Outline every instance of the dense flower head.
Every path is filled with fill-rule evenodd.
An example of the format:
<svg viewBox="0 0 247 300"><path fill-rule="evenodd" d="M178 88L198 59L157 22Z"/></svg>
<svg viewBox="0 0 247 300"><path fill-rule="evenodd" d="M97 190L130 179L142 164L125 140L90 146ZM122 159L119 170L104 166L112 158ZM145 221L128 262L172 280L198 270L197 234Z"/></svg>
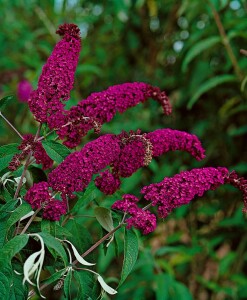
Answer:
<svg viewBox="0 0 247 300"><path fill-rule="evenodd" d="M95 186L102 192L108 195L111 195L115 193L115 191L119 189L121 183L119 177L113 174L108 170L104 170L106 171L100 173L95 179L94 182L95 182Z"/></svg>
<svg viewBox="0 0 247 300"><path fill-rule="evenodd" d="M48 219L54 221L58 221L62 215L66 214L67 210L67 206L66 203L59 200L53 198L52 195L51 191L47 182L40 182L35 184L29 189L24 198L27 202L31 205L32 209L38 209L42 208L43 212L42 216L44 219Z"/></svg>
<svg viewBox="0 0 247 300"><path fill-rule="evenodd" d="M85 189L91 180L93 174L96 174L108 166L114 161L118 158L120 151L119 141L115 135L110 134L106 134L86 144L81 150L82 151L75 152L67 156L65 160L56 168L49 174L48 181L53 190L59 191L63 193L67 194L71 197L73 192L77 191L81 191Z"/></svg>
<svg viewBox="0 0 247 300"><path fill-rule="evenodd" d="M59 124L54 116L54 123L57 122L57 132L61 139L66 139L64 143L68 147L72 148L78 145L81 139L89 130L93 128L97 131L99 131L101 125L111 120L115 115L118 112L122 113L129 108L135 106L139 103L145 101L149 98L154 98L162 104L165 114L171 114L171 106L167 96L166 96L165 92L161 92L159 88L150 85L142 82L135 82L131 83L125 83L109 87L106 91L92 93L91 95L84 100L80 101L76 106L72 107L69 111L65 111L63 116L59 115Z"/></svg>
<svg viewBox="0 0 247 300"><path fill-rule="evenodd" d="M66 214L67 210L67 206L66 203L59 200L53 199L51 199L51 201L47 203L43 210L43 218L46 219L53 221L59 221L61 216Z"/></svg>
<svg viewBox="0 0 247 300"><path fill-rule="evenodd" d="M145 199L151 201L153 206L158 205L158 210L160 217L164 218L175 208L185 204L188 204L194 197L199 196L201 197L206 191L215 189L219 186L225 183L225 179L228 175L228 169L221 167L216 168L210 167L198 169L193 169L190 171L184 171L172 177L168 178L164 178L164 180L159 183L151 184L144 187L141 191Z"/></svg>
<svg viewBox="0 0 247 300"><path fill-rule="evenodd" d="M23 80L18 83L17 91L17 95L20 101L23 102L27 102L31 93L33 89L31 83L27 80Z"/></svg>
<svg viewBox="0 0 247 300"><path fill-rule="evenodd" d="M140 208L139 207L130 219L129 217L126 221L127 225L127 229L130 229L132 226L136 228L137 229L141 230L144 235L146 235L154 231L156 227L156 216L149 211L148 210L144 210Z"/></svg>
<svg viewBox="0 0 247 300"><path fill-rule="evenodd" d="M13 171L17 169L20 165L21 164L21 160L24 160L31 151L35 159L37 164L42 164L42 167L44 170L52 167L53 163L53 161L47 154L40 141L36 141L34 135L30 134L23 135L23 139L21 143L18 147L19 150L21 150L21 153L15 154L9 165L9 169Z"/></svg>
<svg viewBox="0 0 247 300"><path fill-rule="evenodd" d="M205 151L196 135L181 131L167 128L168 129L159 129L152 132L146 134L146 138L149 139L153 146L153 157L159 156L169 151L173 151L177 150L186 151L198 160L204 159L205 155Z"/></svg>
<svg viewBox="0 0 247 300"><path fill-rule="evenodd" d="M118 200L112 205L112 209L121 211L125 213L128 213L131 217L127 219L126 220L127 225L127 229L130 229L132 226L142 231L143 234L147 234L155 230L156 226L156 219L155 215L150 212L151 211L141 209L137 206L137 202L140 200L135 196L130 194L126 194L122 196L122 200Z"/></svg>
<svg viewBox="0 0 247 300"><path fill-rule="evenodd" d="M51 55L43 67L41 75L38 82L38 89L32 92L28 101L30 109L38 122L48 122L51 129L54 128L53 122L49 122L49 118L52 114L54 120L55 115L61 116L64 110L64 104L62 101L68 100L70 96L70 92L73 87L74 81L74 75L79 58L80 46L79 28L73 24L64 24L59 27L57 33L63 36L62 40L57 43Z"/></svg>
<svg viewBox="0 0 247 300"><path fill-rule="evenodd" d="M122 134L118 136L121 141L121 152L118 160L113 164L115 173L122 177L129 177L140 168L146 165L151 161L152 157L152 144L144 137L146 136L132 134L126 136ZM148 155L148 160L147 158Z"/></svg>
<svg viewBox="0 0 247 300"><path fill-rule="evenodd" d="M112 206L112 209L117 210L124 211L122 212L128 213L132 215L134 215L138 208L137 204L136 203L140 200L135 196L130 194L127 194L123 195L121 200L117 200Z"/></svg>
<svg viewBox="0 0 247 300"><path fill-rule="evenodd" d="M43 206L44 204L49 202L52 196L47 182L38 182L40 183L35 183L27 192L24 198L31 206L33 209L37 209Z"/></svg>

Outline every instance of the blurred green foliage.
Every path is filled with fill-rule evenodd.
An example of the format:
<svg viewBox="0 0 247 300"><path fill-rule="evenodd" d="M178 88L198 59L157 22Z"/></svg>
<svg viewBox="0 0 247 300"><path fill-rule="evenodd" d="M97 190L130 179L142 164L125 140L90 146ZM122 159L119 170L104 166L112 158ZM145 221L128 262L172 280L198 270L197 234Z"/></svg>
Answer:
<svg viewBox="0 0 247 300"><path fill-rule="evenodd" d="M124 181L122 191L138 193L141 186L150 182L156 182L179 171L200 166L224 166L237 171L243 175L247 174L246 124L247 66L247 57L239 52L241 48L246 49L247 31L247 4L245 0L211 0L205 1L189 0L112 0L108 1L58 0L45 1L31 0L0 0L0 18L1 22L0 43L0 97L15 95L18 82L24 78L28 79L35 89L42 67L58 39L55 32L58 25L65 22L74 23L80 27L82 35L82 51L76 74L75 88L72 92L70 106L94 92L105 89L109 86L123 82L146 81L167 91L173 105L172 117L164 117L158 104L150 101L119 115L110 123L103 126L102 133L111 132L118 133L122 130L137 130L150 131L158 128L169 127L194 133L202 140L207 156L203 162L195 162L186 154L171 153L154 161L147 167ZM247 242L245 225L246 221L242 214L241 195L232 188L225 186L177 210L160 224L155 232L141 240L141 252L134 270L113 299L180 299L184 300L195 299L246 299L247 286L246 271L247 264L246 257ZM15 99L3 109L4 113L22 133L36 132L36 125L26 104ZM103 250L98 257L101 270L106 276L117 277L120 271L120 263L114 252L108 251L106 259ZM20 142L18 137L1 119L0 124L1 144ZM114 196L105 199L100 193L97 198L101 205L109 208ZM87 227L87 222L83 219L77 221ZM93 234L97 231L92 226Z"/></svg>

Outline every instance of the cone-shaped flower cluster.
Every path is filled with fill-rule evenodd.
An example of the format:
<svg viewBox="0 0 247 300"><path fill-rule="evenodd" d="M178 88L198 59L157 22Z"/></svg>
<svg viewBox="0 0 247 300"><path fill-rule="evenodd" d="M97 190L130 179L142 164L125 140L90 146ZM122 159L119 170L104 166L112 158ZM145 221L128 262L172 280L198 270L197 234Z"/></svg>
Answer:
<svg viewBox="0 0 247 300"><path fill-rule="evenodd" d="M148 185L142 188L141 192L146 200L150 201L152 206L157 206L159 217L166 218L172 211L174 209L183 205L187 204L197 196L202 197L206 191L215 189L224 184L229 183L239 189L243 193L244 205L243 212L247 212L247 180L238 176L236 172L234 171L230 173L226 168L222 167L212 168L214 167L206 167L208 168L193 169L190 171L184 171L169 178L164 178L164 180L158 183ZM138 198L132 195L127 194L122 197L122 200L118 200L112 205L112 209L118 210L129 214L132 218L127 219L128 229L132 226L141 230L145 234L153 231L156 227L149 224L156 224L150 220L154 220L151 213L144 209L137 207ZM151 222L147 224L147 218ZM136 212L138 208L138 214Z"/></svg>
<svg viewBox="0 0 247 300"><path fill-rule="evenodd" d="M49 174L48 181L53 190L59 191L71 197L73 192L78 191L83 191L87 187L91 180L93 174L97 174L101 170L105 168L118 158L120 151L119 141L117 137L111 134L107 134L98 138L93 141L88 143L83 147L81 151L72 153L55 169Z"/></svg>
<svg viewBox="0 0 247 300"><path fill-rule="evenodd" d="M80 43L79 28L73 24L65 24L60 26L57 32L59 35L63 36L62 40L58 42L43 68L38 83L38 89L32 92L28 101L30 109L37 121L44 123L46 122L50 123L50 127L53 128L53 123L48 121L51 116L54 118L55 116L59 117L62 113L64 109L64 105L63 101L70 99L70 92L73 87L75 70L78 62L80 50Z"/></svg>
<svg viewBox="0 0 247 300"><path fill-rule="evenodd" d="M62 139L66 138L65 145L72 148L78 145L82 137L92 128L97 132L100 130L101 125L112 120L116 113L118 112L122 113L131 107L135 106L139 103L146 101L149 98L153 98L160 102L166 115L171 114L171 106L168 98L165 93L158 88L142 82L135 82L133 83L126 83L113 86L104 91L91 94L89 97L84 100L80 101L78 105L71 108L70 111L64 112L63 117L58 118L54 114L54 124L56 121L57 132L60 138Z"/></svg>
<svg viewBox="0 0 247 300"><path fill-rule="evenodd" d="M151 201L153 206L158 206L158 211L160 217L164 218L175 208L185 204L188 204L194 197L199 196L201 197L206 191L215 189L219 186L225 183L225 179L228 174L228 170L225 168L218 167L220 168L207 167L209 168L194 169L190 171L184 171L170 178L166 178L162 181L160 183L152 184L143 188L141 192L144 196L145 199Z"/></svg>
<svg viewBox="0 0 247 300"><path fill-rule="evenodd" d="M113 174L108 170L100 174L95 181L98 188L103 192L107 194L113 194L120 186L120 177L129 177L140 168L148 164L152 158L152 148L158 149L158 142L162 145L166 145L167 135L169 138L170 146L162 146L162 151L156 151L156 156L164 153L170 150L184 150L189 152L197 158L200 159L204 157L204 151L199 140L196 136L187 133L169 129L155 130L150 136L152 137L152 142L145 137L149 134L141 136L139 131L135 135L132 131L130 134L124 133L117 135L108 134L100 137L91 142L87 143L80 151L71 154L55 169L49 174L48 181L53 190L58 191L71 197L73 192L85 190L91 180L93 174L97 174L103 169L109 166L113 168ZM189 146L185 145L187 141ZM172 137L174 132L174 140ZM159 136L160 140L155 136Z"/></svg>

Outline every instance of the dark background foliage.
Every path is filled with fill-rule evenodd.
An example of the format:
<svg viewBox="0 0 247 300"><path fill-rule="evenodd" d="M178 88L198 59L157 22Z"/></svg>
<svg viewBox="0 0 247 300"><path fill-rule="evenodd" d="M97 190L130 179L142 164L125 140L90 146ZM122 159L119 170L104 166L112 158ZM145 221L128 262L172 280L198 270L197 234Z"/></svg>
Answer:
<svg viewBox="0 0 247 300"><path fill-rule="evenodd" d="M170 97L173 107L173 115L165 118L158 104L151 101L129 110L122 115L117 115L113 121L103 126L102 133L141 129L145 132L166 127L187 131L198 135L206 150L207 159L198 163L184 153L169 153L164 157L155 160L148 166L124 181L122 191L137 194L141 186L150 182L157 182L182 170L205 166L225 166L246 176L247 166L246 133L247 57L240 53L240 49L246 49L247 27L246 17L247 7L246 1L210 0L206 1L140 0L84 1L77 0L33 1L0 0L1 31L0 36L0 97L15 94L18 82L24 78L29 80L35 89L42 67L59 37L54 34L58 25L65 22L77 24L81 28L82 50L76 74L75 88L71 94L71 106L95 91L101 91L111 85L125 82L142 81L156 85L165 90ZM214 299L245 299L247 290L246 267L246 222L242 212L241 194L231 187L225 186L177 210L164 221L160 220L158 228L153 234L141 239L139 258L134 270L114 299ZM3 111L22 133L35 132L37 126L25 103L20 103L16 97ZM115 251L108 251L106 259L102 250L99 256L99 271L109 277L118 277L122 258L115 258ZM18 138L2 120L0 124L1 144L19 142ZM99 194L101 205L110 207L113 198L106 199ZM83 142L96 137L92 132Z"/></svg>

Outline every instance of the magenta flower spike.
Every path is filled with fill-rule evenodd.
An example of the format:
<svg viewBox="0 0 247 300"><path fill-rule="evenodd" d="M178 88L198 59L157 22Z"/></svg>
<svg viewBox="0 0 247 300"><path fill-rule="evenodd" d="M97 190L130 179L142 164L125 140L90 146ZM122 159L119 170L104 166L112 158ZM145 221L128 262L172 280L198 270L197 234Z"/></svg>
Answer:
<svg viewBox="0 0 247 300"><path fill-rule="evenodd" d="M56 33L63 37L62 40L57 43L51 55L43 67L41 75L38 82L38 89L32 92L28 101L30 109L36 120L43 123L48 122L51 116L55 117L56 116L62 118L64 109L64 102L70 98L70 91L72 90L74 82L74 75L78 61L81 46L80 31L76 25L72 24L64 24L59 27ZM53 128L51 123L49 127Z"/></svg>
<svg viewBox="0 0 247 300"><path fill-rule="evenodd" d="M139 103L145 102L148 98L152 98L158 101L162 106L165 114L168 115L172 112L169 100L164 91L160 91L159 87L154 87L148 84L141 82L134 82L132 83L126 83L113 86L104 91L91 94L88 98L79 102L79 104L73 107L68 111L65 112L65 116L58 118L55 116L50 118L50 123L54 123L50 127L54 128L56 122L57 129L57 133L61 139L66 139L64 143L67 147L72 148L76 146L80 143L82 137L85 136L88 131L93 128L98 133L103 123L110 122L117 112L124 113L128 108L136 106Z"/></svg>
<svg viewBox="0 0 247 300"><path fill-rule="evenodd" d="M171 211L175 208L188 203L197 196L201 197L205 192L209 190L213 190L220 186L224 184L229 172L226 168L218 167L219 168L207 167L208 168L193 169L190 171L184 171L172 177L168 178L164 178L164 180L159 183L151 184L142 188L141 192L146 200L150 201L153 206L158 206L159 217L166 218Z"/></svg>
<svg viewBox="0 0 247 300"><path fill-rule="evenodd" d="M107 134L98 138L97 139L86 144L79 152L75 152L71 154L56 168L49 174L48 178L48 182L52 189L63 193L68 195L69 197L73 197L72 193L76 191L83 191L88 185L91 180L93 174L97 174L101 170L109 165L119 157L120 151L119 141L117 137L111 134Z"/></svg>

